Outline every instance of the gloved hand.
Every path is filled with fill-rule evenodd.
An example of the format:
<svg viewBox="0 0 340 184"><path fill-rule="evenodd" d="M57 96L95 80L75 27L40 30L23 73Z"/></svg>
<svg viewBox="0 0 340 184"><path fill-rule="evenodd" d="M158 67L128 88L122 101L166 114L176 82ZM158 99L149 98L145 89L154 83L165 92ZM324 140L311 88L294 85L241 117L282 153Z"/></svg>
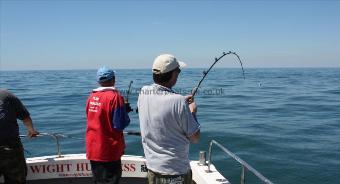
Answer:
<svg viewBox="0 0 340 184"><path fill-rule="evenodd" d="M133 110L130 105L130 103L126 102L124 103L126 112L128 113L132 111L133 111Z"/></svg>

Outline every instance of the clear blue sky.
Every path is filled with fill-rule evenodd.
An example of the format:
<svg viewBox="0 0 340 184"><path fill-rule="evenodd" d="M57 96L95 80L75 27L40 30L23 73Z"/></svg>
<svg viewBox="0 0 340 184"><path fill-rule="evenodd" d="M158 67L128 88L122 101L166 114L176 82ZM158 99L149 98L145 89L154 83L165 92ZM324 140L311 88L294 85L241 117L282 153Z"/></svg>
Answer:
<svg viewBox="0 0 340 184"><path fill-rule="evenodd" d="M162 53L171 53L187 63L189 67L206 67L224 51L235 51L240 55L246 67L340 67L340 1L309 1L305 0L295 1L291 0L273 1L192 1L149 1L69 0L0 0L1 43L0 48L0 70L81 69L96 69L100 66L104 65L116 68L150 68L155 57ZM239 67L234 58L230 57L222 63L218 63L220 67Z"/></svg>

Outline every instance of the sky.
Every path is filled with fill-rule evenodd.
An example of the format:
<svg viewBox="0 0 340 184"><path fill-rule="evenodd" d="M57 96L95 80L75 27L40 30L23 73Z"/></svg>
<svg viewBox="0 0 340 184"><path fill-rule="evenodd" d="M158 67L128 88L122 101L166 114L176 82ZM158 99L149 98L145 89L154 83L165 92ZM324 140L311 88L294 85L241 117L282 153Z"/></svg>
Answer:
<svg viewBox="0 0 340 184"><path fill-rule="evenodd" d="M224 52L233 51L239 54L245 67L267 68L278 67L340 67L340 1L334 0L317 1L313 0L271 0L254 1L246 0L224 1L220 0L210 1L196 0L172 1L104 0L0 0L0 70L45 70L96 69L103 65L116 69L151 68L154 59L158 54L169 53L175 55L178 59L187 63L188 67L207 67ZM225 57L218 67L239 67L236 58L230 55Z"/></svg>

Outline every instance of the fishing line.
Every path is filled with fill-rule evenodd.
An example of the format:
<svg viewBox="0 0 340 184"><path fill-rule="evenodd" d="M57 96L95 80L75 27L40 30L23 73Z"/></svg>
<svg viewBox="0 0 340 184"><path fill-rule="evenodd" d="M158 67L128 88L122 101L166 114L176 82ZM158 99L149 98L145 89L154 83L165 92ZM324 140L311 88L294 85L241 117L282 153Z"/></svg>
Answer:
<svg viewBox="0 0 340 184"><path fill-rule="evenodd" d="M230 52L223 52L222 56L218 57L220 58L215 58L215 60L213 64L211 65L207 71L203 71L203 76L201 80L200 80L198 84L193 90L191 95L192 95L193 98L196 94L198 89L205 78L210 71L217 62L225 56L231 54L235 55L235 57L236 55L241 66L243 77L243 79L245 79L245 75L243 65L241 60L239 56L239 55L234 52L228 51Z"/></svg>

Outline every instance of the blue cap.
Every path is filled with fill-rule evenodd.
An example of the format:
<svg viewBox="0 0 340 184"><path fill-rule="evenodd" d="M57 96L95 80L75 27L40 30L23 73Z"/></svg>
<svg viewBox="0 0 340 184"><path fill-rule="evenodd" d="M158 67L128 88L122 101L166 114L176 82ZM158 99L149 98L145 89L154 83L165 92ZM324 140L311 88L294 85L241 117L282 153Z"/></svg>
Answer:
<svg viewBox="0 0 340 184"><path fill-rule="evenodd" d="M108 68L104 66L104 67L99 68L97 72L97 81L99 82L103 82L113 79L115 75L115 72L111 69Z"/></svg>

